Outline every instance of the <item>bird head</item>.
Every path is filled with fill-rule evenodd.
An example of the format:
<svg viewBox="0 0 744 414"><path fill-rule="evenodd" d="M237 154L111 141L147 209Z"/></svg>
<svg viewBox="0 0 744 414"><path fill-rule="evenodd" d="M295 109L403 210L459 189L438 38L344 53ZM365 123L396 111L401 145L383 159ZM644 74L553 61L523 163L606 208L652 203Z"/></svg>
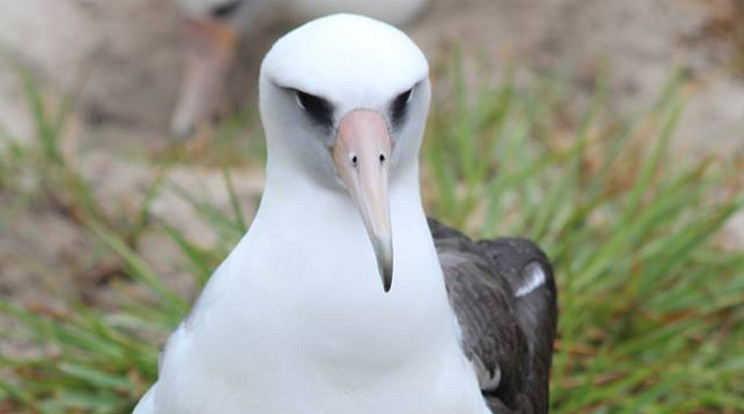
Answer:
<svg viewBox="0 0 744 414"><path fill-rule="evenodd" d="M388 188L398 177L416 167L431 94L426 57L412 40L401 31L385 23L357 15L337 14L315 20L297 28L277 41L262 61L259 87L261 116L267 138L268 163L275 162L309 177L327 191L338 191L349 197L356 206L368 234L385 292L391 288L393 269L393 249Z"/></svg>

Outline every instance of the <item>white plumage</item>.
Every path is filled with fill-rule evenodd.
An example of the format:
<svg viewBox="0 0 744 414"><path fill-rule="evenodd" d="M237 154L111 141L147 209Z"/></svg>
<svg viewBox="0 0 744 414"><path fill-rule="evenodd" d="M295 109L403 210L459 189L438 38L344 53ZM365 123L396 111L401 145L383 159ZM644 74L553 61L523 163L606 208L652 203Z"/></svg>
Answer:
<svg viewBox="0 0 744 414"><path fill-rule="evenodd" d="M170 337L162 357L159 378L137 407L134 414L284 414L383 413L390 414L489 413L479 388L474 370L462 351L458 324L448 301L443 275L420 199L418 179L418 157L430 96L427 62L421 52L406 35L389 25L363 17L344 14L321 18L296 29L278 41L263 61L260 82L260 108L267 139L267 180L261 204L251 228L211 278L189 316ZM392 149L387 159L379 158L388 184L390 226L394 256L393 288L386 294L380 286L378 266L370 239L378 228L361 219L359 204L349 195L354 192L339 171L345 161L333 159L341 119L361 113L386 122ZM322 106L316 101L310 109L297 104L301 92L311 94L331 106L332 128L322 125ZM391 104L408 96L402 120L394 122Z"/></svg>

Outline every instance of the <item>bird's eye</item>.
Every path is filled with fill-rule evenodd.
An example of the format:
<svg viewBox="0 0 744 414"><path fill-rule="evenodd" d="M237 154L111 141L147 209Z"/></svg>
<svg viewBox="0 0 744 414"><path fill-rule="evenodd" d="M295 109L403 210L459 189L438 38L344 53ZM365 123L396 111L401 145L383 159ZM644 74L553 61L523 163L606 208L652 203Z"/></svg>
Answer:
<svg viewBox="0 0 744 414"><path fill-rule="evenodd" d="M231 0L233 1L228 1L211 8L210 13L213 18L218 19L224 19L230 17L239 7L242 4L243 0Z"/></svg>
<svg viewBox="0 0 744 414"><path fill-rule="evenodd" d="M298 105L309 115L312 120L321 125L331 127L333 126L333 106L329 101L321 97L316 96L296 89L295 94Z"/></svg>
<svg viewBox="0 0 744 414"><path fill-rule="evenodd" d="M394 125L399 125L403 121L407 114L408 110L408 105L412 99L413 95L413 88L412 88L398 95L392 102L390 111L392 120Z"/></svg>

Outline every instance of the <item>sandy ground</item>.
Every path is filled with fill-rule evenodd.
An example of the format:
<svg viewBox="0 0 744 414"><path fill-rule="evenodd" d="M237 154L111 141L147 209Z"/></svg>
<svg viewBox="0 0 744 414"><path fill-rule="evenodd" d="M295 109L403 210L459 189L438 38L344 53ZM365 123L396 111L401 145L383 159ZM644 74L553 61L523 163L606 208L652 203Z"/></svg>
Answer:
<svg viewBox="0 0 744 414"><path fill-rule="evenodd" d="M573 88L591 96L597 71L608 73L611 105L621 116L641 112L652 103L674 70L681 70L694 80L673 152L680 158L744 150L744 70L736 65L744 49L744 12L735 0L550 0L433 0L430 8L407 29L435 63L450 58L454 47L462 47L467 74L475 85L476 73L497 81L509 65L516 65L526 82L544 74L567 73ZM167 124L179 82L183 45L178 9L167 0L0 0L0 126L22 142L34 135L15 68L17 63L28 69L54 102L69 94L75 96L74 121L66 144L75 152L86 149L79 157L80 167L113 211L133 209L156 173L151 166L120 155L131 150L150 152L168 145ZM47 286L61 296L90 300L90 276L106 253L96 250L88 237L52 205L42 202L30 209L18 209L0 191L0 293L24 302L38 300L39 286ZM239 62L231 77L227 107L253 104L258 63L272 41L289 26L279 21L269 21L246 35ZM208 189L214 202L227 208L229 203L219 168L181 166L169 174L187 188ZM194 224L192 212L178 197L166 193L155 201L154 215L171 221L197 239L210 240L205 229ZM249 216L261 189L260 174L237 169L235 182ZM172 263L152 258L163 273L173 272ZM738 218L739 228L744 228L744 218Z"/></svg>

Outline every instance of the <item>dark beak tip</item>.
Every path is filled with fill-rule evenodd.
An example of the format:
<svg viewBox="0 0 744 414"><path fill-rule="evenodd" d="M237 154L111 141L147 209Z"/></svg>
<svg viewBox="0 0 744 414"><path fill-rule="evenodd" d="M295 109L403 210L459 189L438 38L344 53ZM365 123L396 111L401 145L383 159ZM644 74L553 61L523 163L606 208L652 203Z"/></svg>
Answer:
<svg viewBox="0 0 744 414"><path fill-rule="evenodd" d="M392 284L393 274L392 268L387 268L382 271L381 276L383 284L383 289L385 293L389 293L391 289Z"/></svg>

